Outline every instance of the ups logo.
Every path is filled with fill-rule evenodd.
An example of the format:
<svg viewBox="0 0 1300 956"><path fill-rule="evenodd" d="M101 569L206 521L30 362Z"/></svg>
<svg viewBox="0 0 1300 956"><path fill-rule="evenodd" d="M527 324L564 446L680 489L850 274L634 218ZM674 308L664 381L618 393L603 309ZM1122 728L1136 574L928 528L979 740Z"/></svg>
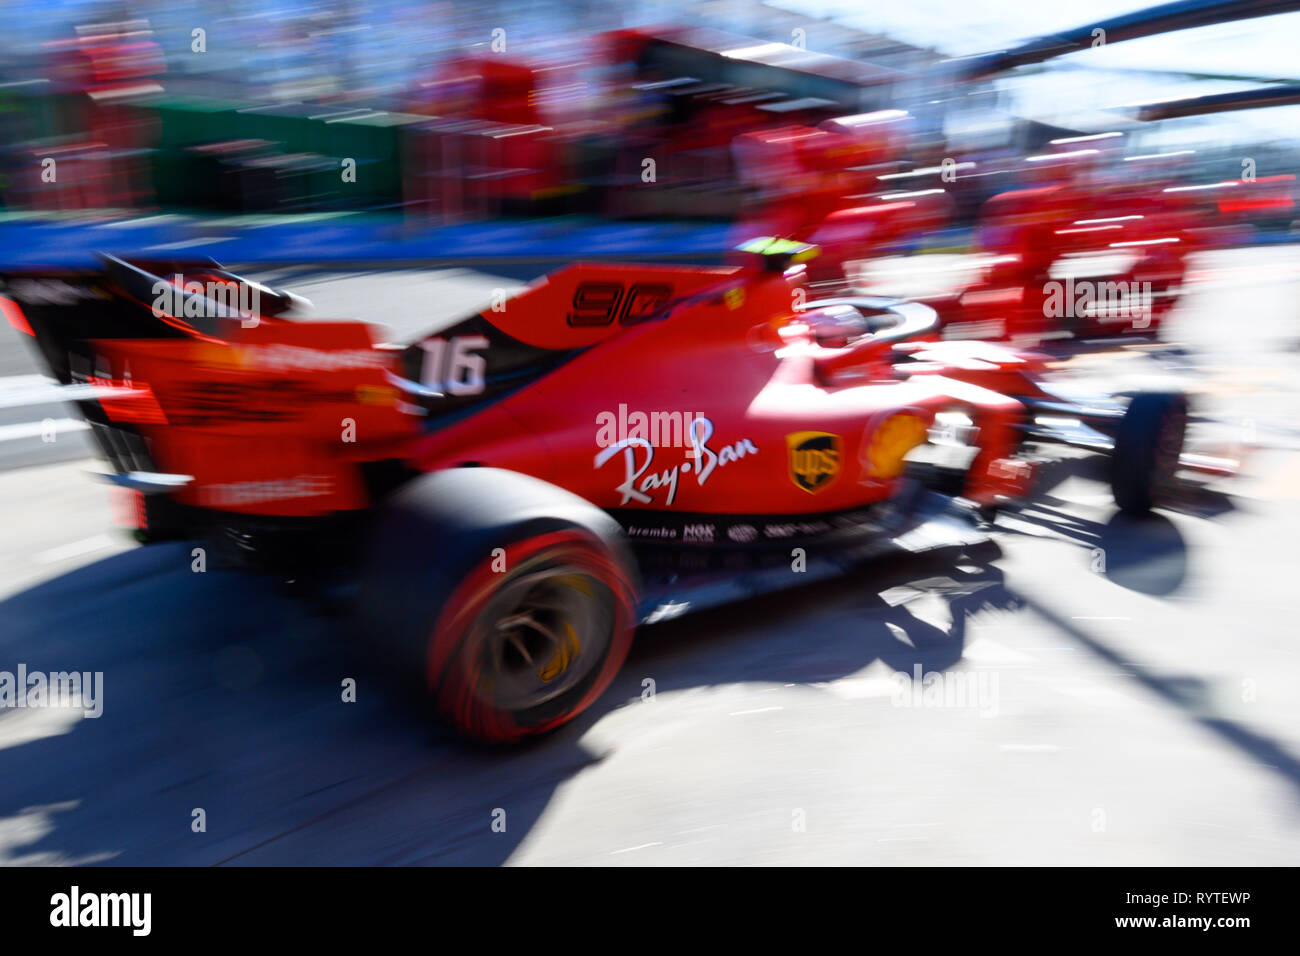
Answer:
<svg viewBox="0 0 1300 956"><path fill-rule="evenodd" d="M791 479L796 486L811 494L819 492L832 483L840 472L842 444L840 436L823 432L805 431L787 435Z"/></svg>

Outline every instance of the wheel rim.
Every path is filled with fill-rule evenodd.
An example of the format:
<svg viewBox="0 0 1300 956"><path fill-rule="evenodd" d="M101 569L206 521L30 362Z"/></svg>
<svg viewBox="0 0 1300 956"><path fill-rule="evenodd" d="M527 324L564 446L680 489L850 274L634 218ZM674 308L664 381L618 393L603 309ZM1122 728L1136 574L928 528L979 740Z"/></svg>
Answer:
<svg viewBox="0 0 1300 956"><path fill-rule="evenodd" d="M477 650L478 691L493 701L495 708L511 712L524 711L564 695L578 686L599 664L609 646L614 622L611 596L607 587L586 571L564 559L564 555L539 555L515 570L500 586L474 621L467 646Z"/></svg>

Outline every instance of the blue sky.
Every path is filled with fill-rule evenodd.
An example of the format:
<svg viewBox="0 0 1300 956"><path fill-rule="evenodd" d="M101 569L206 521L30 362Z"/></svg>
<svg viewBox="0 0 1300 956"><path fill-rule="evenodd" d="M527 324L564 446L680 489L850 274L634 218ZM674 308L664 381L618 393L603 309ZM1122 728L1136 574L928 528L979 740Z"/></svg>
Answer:
<svg viewBox="0 0 1300 956"><path fill-rule="evenodd" d="M1053 32L1156 5L1132 0L907 0L901 3L865 3L848 0L769 0L779 6L811 16L832 16L849 26L888 34L917 45L936 48L951 55L965 55L997 49L1021 39ZM1300 79L1300 12L1213 26L1114 44L1100 50L1090 50L1064 58L1091 66L1185 70L1262 75Z"/></svg>
<svg viewBox="0 0 1300 956"><path fill-rule="evenodd" d="M1088 49L1053 60L1053 66L1082 66L1095 74L1054 69L1051 75L1000 81L999 85L1013 90L1016 111L1068 126L1071 113L1082 107L1100 109L1133 103L1238 90L1258 84L1212 80L1189 82L1182 77L1127 72L1132 70L1209 73L1300 80L1300 16L1299 12L1181 31ZM882 33L956 57L1004 48L1024 39L1064 30L1155 5L1131 0L906 0L888 5L844 0L768 0L775 5L816 17L828 16L857 29ZM1278 107L1163 124L1174 143L1192 126L1215 130L1212 138L1243 136L1265 138L1300 136L1300 107Z"/></svg>

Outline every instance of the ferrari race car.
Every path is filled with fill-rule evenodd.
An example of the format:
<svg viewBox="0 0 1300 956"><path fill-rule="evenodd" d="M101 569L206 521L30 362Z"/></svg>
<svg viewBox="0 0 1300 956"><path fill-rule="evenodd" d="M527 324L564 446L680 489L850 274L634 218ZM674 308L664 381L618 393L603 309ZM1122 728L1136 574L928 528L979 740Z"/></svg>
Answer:
<svg viewBox="0 0 1300 956"><path fill-rule="evenodd" d="M862 297L819 301L808 298L802 259L816 250L787 240L748 244L748 262L724 267L576 264L539 279L523 292L404 346L386 343L364 322L291 319L295 298L207 264L104 259L101 270L9 273L0 304L83 414L126 496L139 540L185 539L224 544L221 552L289 577L330 571L352 583L359 630L388 659L421 676L435 709L469 737L514 741L562 725L593 703L618 672L638 624L836 573L887 549L972 548L985 541L990 511L1030 493L1044 445L1069 444L1109 455L1114 498L1122 512L1143 513L1160 501L1179 467L1188 405L1179 393L1150 393L1079 403L1053 393L1040 356L986 342L933 342L936 313L919 303Z"/></svg>

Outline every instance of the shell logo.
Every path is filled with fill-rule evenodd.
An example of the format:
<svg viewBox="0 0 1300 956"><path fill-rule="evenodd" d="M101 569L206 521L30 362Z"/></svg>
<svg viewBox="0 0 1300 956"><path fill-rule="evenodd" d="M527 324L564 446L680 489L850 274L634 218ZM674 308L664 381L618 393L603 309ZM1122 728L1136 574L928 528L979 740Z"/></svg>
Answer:
<svg viewBox="0 0 1300 956"><path fill-rule="evenodd" d="M929 425L927 420L917 413L905 411L891 414L877 425L865 444L861 458L866 478L891 479L896 477L902 472L904 455L926 440Z"/></svg>

